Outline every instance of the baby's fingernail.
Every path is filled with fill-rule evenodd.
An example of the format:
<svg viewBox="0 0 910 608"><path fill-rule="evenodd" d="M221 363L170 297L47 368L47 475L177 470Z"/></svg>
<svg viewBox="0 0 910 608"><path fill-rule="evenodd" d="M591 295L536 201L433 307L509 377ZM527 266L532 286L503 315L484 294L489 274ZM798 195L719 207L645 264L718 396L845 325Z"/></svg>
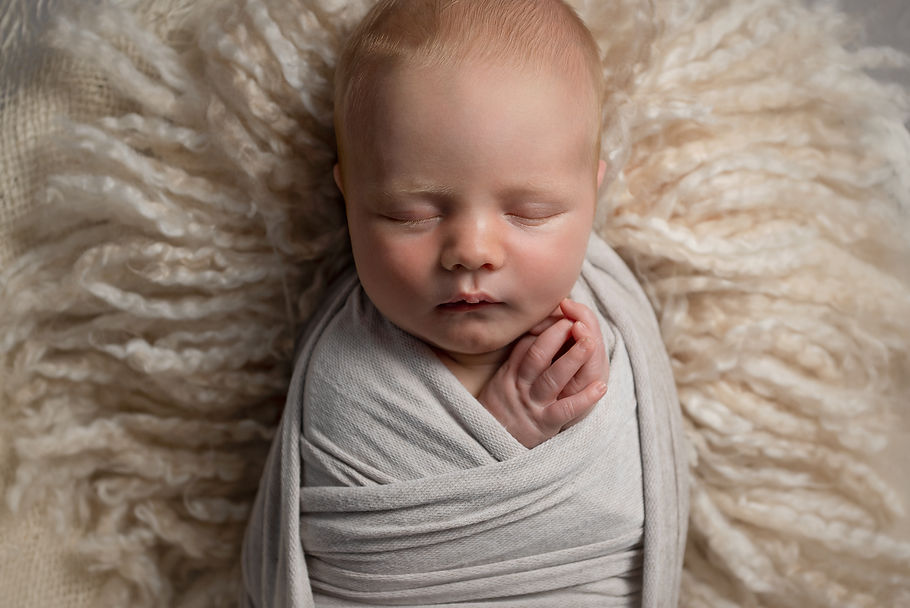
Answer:
<svg viewBox="0 0 910 608"><path fill-rule="evenodd" d="M599 393L604 394L607 390L607 385L603 382L599 382L597 385L597 389Z"/></svg>

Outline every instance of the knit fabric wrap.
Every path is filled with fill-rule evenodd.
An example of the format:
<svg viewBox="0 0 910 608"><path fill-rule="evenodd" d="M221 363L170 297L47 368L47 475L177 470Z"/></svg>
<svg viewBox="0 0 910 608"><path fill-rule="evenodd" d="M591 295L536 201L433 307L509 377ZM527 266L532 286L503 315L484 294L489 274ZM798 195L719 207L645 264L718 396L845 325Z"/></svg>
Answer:
<svg viewBox="0 0 910 608"><path fill-rule="evenodd" d="M611 362L607 394L586 419L530 451L520 444L465 390L425 344L395 327L374 309L353 275L345 278L308 329L300 350L284 414L269 457L244 542L243 568L248 606L275 607L394 605L525 606L676 606L687 519L687 482L678 403L668 360L648 301L624 263L599 237L593 236L572 296L597 312Z"/></svg>

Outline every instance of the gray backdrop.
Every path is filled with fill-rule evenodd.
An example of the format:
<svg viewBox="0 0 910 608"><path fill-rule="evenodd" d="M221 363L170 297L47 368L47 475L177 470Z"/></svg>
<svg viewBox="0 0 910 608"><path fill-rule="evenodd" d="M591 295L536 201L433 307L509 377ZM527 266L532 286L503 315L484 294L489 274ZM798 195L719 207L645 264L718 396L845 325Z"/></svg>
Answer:
<svg viewBox="0 0 910 608"><path fill-rule="evenodd" d="M905 52L910 53L910 0L840 0L840 4L847 12L863 19L867 26L867 41L874 46L885 45L901 49ZM888 75L902 81L905 85L910 86L910 70L891 71Z"/></svg>

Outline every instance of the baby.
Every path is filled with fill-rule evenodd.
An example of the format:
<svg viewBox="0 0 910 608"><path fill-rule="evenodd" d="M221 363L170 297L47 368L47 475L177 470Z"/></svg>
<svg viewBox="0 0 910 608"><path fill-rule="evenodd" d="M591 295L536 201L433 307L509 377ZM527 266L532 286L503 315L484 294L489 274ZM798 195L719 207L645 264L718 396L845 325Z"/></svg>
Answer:
<svg viewBox="0 0 910 608"><path fill-rule="evenodd" d="M381 2L353 37L338 69L335 101L339 159L334 178L344 195L351 242L359 278L372 303L390 322L427 343L461 383L526 447L533 447L585 416L606 392L607 364L597 320L585 306L565 299L579 274L593 220L596 196L606 166L599 158L600 109L603 85L596 43L572 10L558 2ZM569 338L575 345L560 353Z"/></svg>
<svg viewBox="0 0 910 608"><path fill-rule="evenodd" d="M307 328L298 353L283 418L271 450L244 540L244 605L265 607L446 606L587 607L676 605L685 535L685 488L676 394L665 350L647 300L623 262L592 232L596 195L606 169L599 155L603 85L598 47L574 11L560 0L381 0L353 33L336 71L335 108L339 157L333 176L344 197L355 269L337 281Z"/></svg>

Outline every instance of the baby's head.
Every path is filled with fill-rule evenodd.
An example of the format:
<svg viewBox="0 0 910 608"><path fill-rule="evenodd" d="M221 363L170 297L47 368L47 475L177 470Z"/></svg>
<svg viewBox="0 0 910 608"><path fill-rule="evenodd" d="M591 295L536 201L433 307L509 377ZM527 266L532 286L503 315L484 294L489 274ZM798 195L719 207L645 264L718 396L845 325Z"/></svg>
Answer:
<svg viewBox="0 0 910 608"><path fill-rule="evenodd" d="M596 194L605 166L599 159L602 80L597 44L573 10L558 0L384 0L370 12L353 35L342 56L336 76L335 106L339 159L334 176L344 195L354 258L363 287L380 312L398 326L455 359L503 359L511 343L552 312L569 291L579 274L593 220Z"/></svg>

